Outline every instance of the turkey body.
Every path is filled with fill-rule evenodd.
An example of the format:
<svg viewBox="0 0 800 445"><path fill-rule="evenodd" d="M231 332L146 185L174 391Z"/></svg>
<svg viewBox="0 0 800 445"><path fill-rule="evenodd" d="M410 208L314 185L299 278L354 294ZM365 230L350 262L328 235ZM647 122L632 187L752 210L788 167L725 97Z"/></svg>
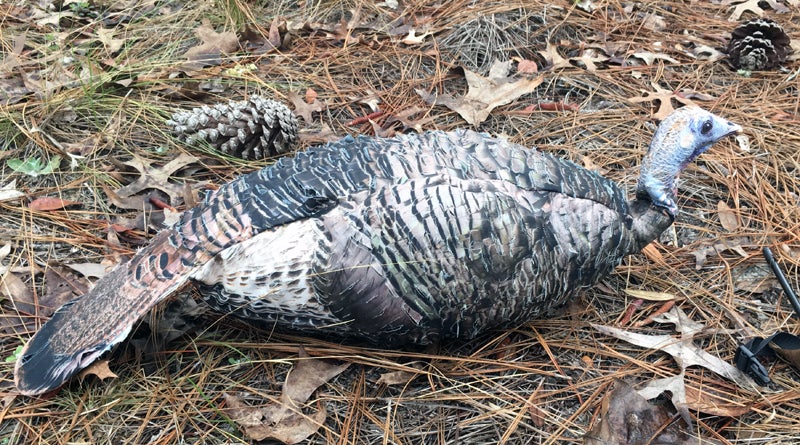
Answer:
<svg viewBox="0 0 800 445"><path fill-rule="evenodd" d="M184 214L175 226L161 231L127 263L121 264L99 280L90 292L60 307L23 348L15 367L15 381L20 393L32 395L54 389L128 335L134 323L159 302L190 281L199 283L204 299L221 312L275 326L320 334L339 334L367 339L384 346L411 343L426 344L441 338L470 338L487 329L519 323L544 312L611 272L624 256L638 251L671 225L677 212L675 179L680 170L718 140L742 128L697 107L683 107L661 122L642 164L635 200L629 200L620 186L573 163L473 131L431 132L388 139L350 138L307 150L226 184Z"/></svg>
<svg viewBox="0 0 800 445"><path fill-rule="evenodd" d="M610 272L626 254L640 250L642 241L633 234L626 195L615 183L566 161L472 131L432 132L389 139L349 138L284 160L240 180L249 193L250 218L259 235L222 251L191 276L200 283L203 297L216 310L294 330L353 335L385 344L428 343L440 337L468 338L497 325L520 322L565 301L569 295ZM270 222L283 217L295 221L272 228ZM306 207L307 215L291 214Z"/></svg>

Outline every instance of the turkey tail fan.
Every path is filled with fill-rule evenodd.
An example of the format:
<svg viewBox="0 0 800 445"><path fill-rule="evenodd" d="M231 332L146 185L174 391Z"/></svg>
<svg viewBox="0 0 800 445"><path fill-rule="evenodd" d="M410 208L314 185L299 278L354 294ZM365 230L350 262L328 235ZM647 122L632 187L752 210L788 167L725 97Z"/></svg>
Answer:
<svg viewBox="0 0 800 445"><path fill-rule="evenodd" d="M252 237L252 227L243 224L241 205L234 190L235 180L211 195L203 205L186 211L174 228L161 231L128 262L119 265L98 281L91 291L59 308L24 347L18 358L15 368L15 382L21 394L36 395L56 388L117 343L125 339L134 324L158 303L189 280L192 272L226 247Z"/></svg>

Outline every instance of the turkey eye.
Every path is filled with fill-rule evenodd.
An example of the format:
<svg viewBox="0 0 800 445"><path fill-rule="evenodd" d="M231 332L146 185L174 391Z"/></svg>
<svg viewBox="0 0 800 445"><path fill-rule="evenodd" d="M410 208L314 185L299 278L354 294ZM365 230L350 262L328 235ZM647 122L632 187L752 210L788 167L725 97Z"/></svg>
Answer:
<svg viewBox="0 0 800 445"><path fill-rule="evenodd" d="M708 120L703 123L703 124L701 128L701 132L703 135L707 135L711 130L713 126L712 121Z"/></svg>

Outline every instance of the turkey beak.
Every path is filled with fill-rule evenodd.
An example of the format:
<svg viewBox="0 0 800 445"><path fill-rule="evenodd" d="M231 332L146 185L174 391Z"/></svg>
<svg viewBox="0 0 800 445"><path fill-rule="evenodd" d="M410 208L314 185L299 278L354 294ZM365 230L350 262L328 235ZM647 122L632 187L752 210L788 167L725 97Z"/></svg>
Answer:
<svg viewBox="0 0 800 445"><path fill-rule="evenodd" d="M727 122L728 128L729 126L729 131L726 135L733 135L731 134L739 135L743 134L743 128L739 125L731 122Z"/></svg>

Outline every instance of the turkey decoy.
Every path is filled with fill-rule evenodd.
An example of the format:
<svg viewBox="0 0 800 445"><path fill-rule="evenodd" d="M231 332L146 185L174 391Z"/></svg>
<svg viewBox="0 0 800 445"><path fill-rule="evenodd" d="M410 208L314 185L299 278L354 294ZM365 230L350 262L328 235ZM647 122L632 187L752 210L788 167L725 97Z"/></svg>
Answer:
<svg viewBox="0 0 800 445"><path fill-rule="evenodd" d="M160 232L128 262L117 267L97 282L88 294L62 306L23 348L15 367L15 383L22 394L35 395L57 387L128 335L133 324L156 304L190 280L200 284L205 300L219 311L299 330L366 337L384 344L427 343L441 337L470 338L484 330L526 320L554 306L611 272L623 257L639 251L672 224L677 212L675 178L690 162L724 136L740 131L742 127L696 107L683 107L660 123L643 162L634 200L628 200L623 187L568 161L474 131L430 132L385 139L350 137L305 151L226 184L184 214L175 226Z"/></svg>

